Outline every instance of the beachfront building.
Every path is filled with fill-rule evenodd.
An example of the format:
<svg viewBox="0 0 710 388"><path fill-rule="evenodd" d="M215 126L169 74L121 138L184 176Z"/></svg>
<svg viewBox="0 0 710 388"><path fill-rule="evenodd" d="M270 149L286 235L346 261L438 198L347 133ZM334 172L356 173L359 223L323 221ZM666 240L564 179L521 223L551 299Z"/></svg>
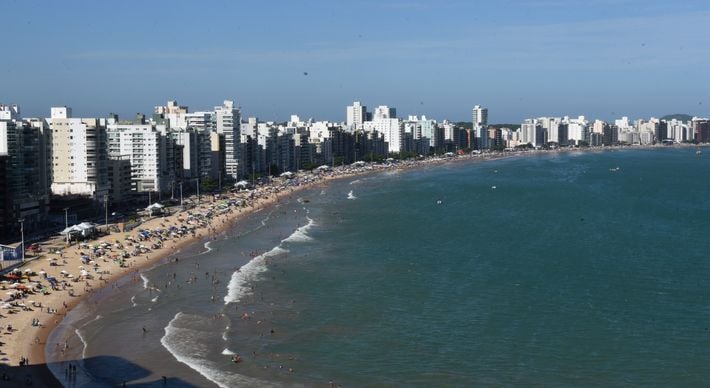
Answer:
<svg viewBox="0 0 710 388"><path fill-rule="evenodd" d="M0 236L19 235L19 219L23 219L25 232L31 232L40 228L47 218L49 199L49 178L48 129L42 120L24 120L20 118L20 111L18 105L8 106L0 104L0 156L3 160L0 164L0 177L3 193L0 197L0 230Z"/></svg>
<svg viewBox="0 0 710 388"><path fill-rule="evenodd" d="M421 155L427 155L438 148L443 147L443 127L440 131L435 120L428 119L424 115L420 118L415 115L410 115L407 120L403 122L406 143L408 143L406 151L414 152Z"/></svg>
<svg viewBox="0 0 710 388"><path fill-rule="evenodd" d="M577 145L589 144L589 124L583 115L576 118L570 118L566 116L563 121L567 124L568 139L570 144Z"/></svg>
<svg viewBox="0 0 710 388"><path fill-rule="evenodd" d="M131 163L132 179L132 190L138 192L165 192L170 191L175 180L180 178L182 167L182 147L176 144L175 140L168 135L165 126L146 122L143 117L139 117L135 122L119 122L111 119L107 126L108 138L108 152L112 157L127 156Z"/></svg>
<svg viewBox="0 0 710 388"><path fill-rule="evenodd" d="M0 241L5 241L11 233L15 219L12 215L11 208L12 204L9 187L3 183L0 187ZM8 180L7 176L8 170L7 165L8 167L9 156L5 154L0 154L0 181L5 182Z"/></svg>
<svg viewBox="0 0 710 388"><path fill-rule="evenodd" d="M710 119L705 118L693 117L691 121L692 131L695 139L699 143L706 143L710 142Z"/></svg>
<svg viewBox="0 0 710 388"><path fill-rule="evenodd" d="M240 126L241 116L240 111L231 100L225 100L222 106L215 107L212 119L212 125L215 131L224 136L224 144L225 148L224 157L224 167L225 177L237 180L239 175L239 154L241 138L240 131Z"/></svg>
<svg viewBox="0 0 710 388"><path fill-rule="evenodd" d="M89 118L74 118L70 107L51 107L51 117L46 120L50 128L52 180L51 190L54 195L68 197L88 197L96 201L102 201L109 188L107 172L106 129L105 119Z"/></svg>
<svg viewBox="0 0 710 388"><path fill-rule="evenodd" d="M618 137L619 131L617 126L609 124L603 128L602 143L605 146L618 145L619 141Z"/></svg>
<svg viewBox="0 0 710 388"><path fill-rule="evenodd" d="M479 105L475 105L472 110L472 129L474 133L476 148L480 150L490 148L490 143L487 131L486 129L488 124L488 109L483 107Z"/></svg>
<svg viewBox="0 0 710 388"><path fill-rule="evenodd" d="M110 187L108 199L109 203L120 203L128 201L131 199L132 187L132 182L131 163L129 155L115 155L113 156L109 156L108 163L108 178L110 183Z"/></svg>
<svg viewBox="0 0 710 388"><path fill-rule="evenodd" d="M387 153L398 153L403 151L404 137L404 128L400 120L396 118L377 118L372 121L366 122L364 124L364 131L369 133L376 132L383 134L384 140L387 144Z"/></svg>
<svg viewBox="0 0 710 388"><path fill-rule="evenodd" d="M209 131L201 131L191 128L173 128L168 132L170 137L174 140L176 144L182 146L182 165L177 168L182 168L184 179L190 179L210 176L211 166L211 139Z"/></svg>
<svg viewBox="0 0 710 388"><path fill-rule="evenodd" d="M693 128L686 123L676 119L673 119L667 122L667 134L666 138L671 139L675 142L685 142L692 141L694 137Z"/></svg>
<svg viewBox="0 0 710 388"><path fill-rule="evenodd" d="M520 144L529 144L535 147L540 147L544 146L547 142L547 133L538 119L526 119L521 125L520 130L520 134L519 138L520 140Z"/></svg>
<svg viewBox="0 0 710 388"><path fill-rule="evenodd" d="M542 117L538 119L538 120L547 133L547 142L556 144L560 146L567 146L569 138L568 137L568 123L563 121L560 117Z"/></svg>
<svg viewBox="0 0 710 388"><path fill-rule="evenodd" d="M363 128L363 124L367 119L367 113L366 106L362 105L360 101L355 101L352 106L347 106L346 111L346 122L347 130L352 131L359 130Z"/></svg>

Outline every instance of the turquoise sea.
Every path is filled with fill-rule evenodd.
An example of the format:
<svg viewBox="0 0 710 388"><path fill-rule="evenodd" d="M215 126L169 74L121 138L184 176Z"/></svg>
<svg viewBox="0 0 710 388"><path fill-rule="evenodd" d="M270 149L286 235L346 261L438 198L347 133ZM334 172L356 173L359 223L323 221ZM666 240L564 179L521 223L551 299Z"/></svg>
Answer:
<svg viewBox="0 0 710 388"><path fill-rule="evenodd" d="M346 386L475 386L486 385L565 386L653 385L696 386L710 383L710 154L698 156L694 147L535 154L482 162L453 162L407 171L391 171L336 181L283 198L278 207L258 212L215 241L176 253L180 261L155 267L136 280L128 278L81 304L51 336L46 353L58 377L64 377L56 342L71 345L65 357L79 361L81 374L67 386L114 386L126 381L127 386L163 386L163 375L171 386L328 386L329 382ZM235 365L229 358L237 352L243 361Z"/></svg>

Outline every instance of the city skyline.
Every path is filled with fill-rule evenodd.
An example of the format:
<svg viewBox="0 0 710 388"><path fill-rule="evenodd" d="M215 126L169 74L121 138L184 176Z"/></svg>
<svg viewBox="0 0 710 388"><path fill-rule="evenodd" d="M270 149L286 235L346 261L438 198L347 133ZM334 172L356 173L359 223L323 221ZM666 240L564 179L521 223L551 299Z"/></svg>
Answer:
<svg viewBox="0 0 710 388"><path fill-rule="evenodd" d="M617 117L644 118L680 113L707 117L710 92L699 82L710 74L705 62L710 58L710 37L693 30L710 16L710 5L700 1L667 2L653 1L539 1L508 1L497 4L469 4L465 2L366 2L333 4L319 0L302 3L272 2L267 4L132 2L121 8L111 4L76 2L11 2L7 7L7 29L14 32L6 42L6 58L0 69L5 76L0 102L21 105L25 117L48 117L48 106L70 106L84 117L107 117L109 110L130 118L137 112L150 113L150 108L167 100L177 100L193 109L207 109L225 98L234 99L245 117L254 116L265 120L286 121L291 114L338 122L345 121L344 106L359 100L368 106L387 105L396 107L401 115L426 115L442 120L469 121L471 107L482 102L491 111L490 123L520 123L527 117L579 115L611 121Z"/></svg>

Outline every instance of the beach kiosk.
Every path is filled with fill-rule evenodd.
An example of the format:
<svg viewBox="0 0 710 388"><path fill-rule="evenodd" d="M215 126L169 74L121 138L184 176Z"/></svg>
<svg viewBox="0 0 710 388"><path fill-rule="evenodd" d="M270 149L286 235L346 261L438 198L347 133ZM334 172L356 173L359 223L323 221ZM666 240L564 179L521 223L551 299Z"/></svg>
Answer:
<svg viewBox="0 0 710 388"><path fill-rule="evenodd" d="M21 249L21 243L15 243L17 244L6 245L0 244L0 249L2 253L0 260L17 260L21 259L22 255Z"/></svg>
<svg viewBox="0 0 710 388"><path fill-rule="evenodd" d="M92 237L96 234L96 225L92 223L88 222L82 222L82 223L65 228L60 234L66 237L68 234L69 240L77 240L84 239Z"/></svg>
<svg viewBox="0 0 710 388"><path fill-rule="evenodd" d="M235 189L239 190L239 191L243 190L247 190L249 186L249 184L246 180L242 180L234 184Z"/></svg>
<svg viewBox="0 0 710 388"><path fill-rule="evenodd" d="M146 211L148 211L150 216L152 216L155 214L162 214L164 210L164 206L159 203L153 203L146 208Z"/></svg>

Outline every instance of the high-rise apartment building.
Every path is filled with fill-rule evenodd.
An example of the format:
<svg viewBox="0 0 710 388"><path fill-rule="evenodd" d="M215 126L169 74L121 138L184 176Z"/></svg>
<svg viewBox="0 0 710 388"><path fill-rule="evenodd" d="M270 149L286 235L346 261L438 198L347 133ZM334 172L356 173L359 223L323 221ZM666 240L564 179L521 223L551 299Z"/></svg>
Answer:
<svg viewBox="0 0 710 388"><path fill-rule="evenodd" d="M475 141L477 149L485 149L489 148L490 144L488 135L488 131L486 129L488 122L487 123L488 115L488 109L483 107L479 105L475 105L472 111L472 129L475 135Z"/></svg>
<svg viewBox="0 0 710 388"><path fill-rule="evenodd" d="M367 120L367 115L366 106L362 105L359 101L355 101L352 106L347 106L346 111L346 125L349 130L359 130L363 128L363 122Z"/></svg>
<svg viewBox="0 0 710 388"><path fill-rule="evenodd" d="M51 107L51 117L46 120L50 129L51 145L52 179L51 190L53 194L61 196L76 196L89 197L102 202L104 194L108 193L106 138L105 120L93 118L72 118L70 107Z"/></svg>
<svg viewBox="0 0 710 388"><path fill-rule="evenodd" d="M472 122L474 128L479 127L484 127L488 125L488 109L483 107L479 105L475 105L472 111Z"/></svg>
<svg viewBox="0 0 710 388"><path fill-rule="evenodd" d="M694 134L694 139L701 143L706 143L710 142L710 119L694 117L691 122L692 130Z"/></svg>
<svg viewBox="0 0 710 388"><path fill-rule="evenodd" d="M390 119L394 119L397 117L396 112L396 108L391 108L387 106L381 105L383 106L378 106L375 110L373 118L373 121Z"/></svg>
<svg viewBox="0 0 710 388"><path fill-rule="evenodd" d="M236 180L239 174L239 154L241 138L240 133L240 126L241 118L239 109L235 107L233 101L225 100L222 106L215 107L212 120L214 130L219 134L224 136L224 163L225 177L229 177Z"/></svg>
<svg viewBox="0 0 710 388"><path fill-rule="evenodd" d="M185 106L179 106L176 101L172 100L167 102L166 106L158 106L154 107L154 113L169 121L168 122L168 128L172 128L183 129L187 128L188 124L187 118L188 112L188 108Z"/></svg>
<svg viewBox="0 0 710 388"><path fill-rule="evenodd" d="M132 183L132 190L139 192L154 192L158 191L165 192L171 189L173 183L179 175L177 170L182 168L182 147L176 147L174 139L167 135L166 127L160 125L156 125L139 120L139 122L131 123L110 122L107 127L108 137L108 150L110 155L115 158L122 156L127 157L131 161Z"/></svg>
<svg viewBox="0 0 710 388"><path fill-rule="evenodd" d="M19 107L0 105L0 154L3 158L0 174L4 193L0 206L4 215L0 227L12 235L19 230L17 219L23 219L26 232L38 229L46 219L49 201L48 158L47 152L48 134L45 126L37 126L28 120L21 120L19 113Z"/></svg>

